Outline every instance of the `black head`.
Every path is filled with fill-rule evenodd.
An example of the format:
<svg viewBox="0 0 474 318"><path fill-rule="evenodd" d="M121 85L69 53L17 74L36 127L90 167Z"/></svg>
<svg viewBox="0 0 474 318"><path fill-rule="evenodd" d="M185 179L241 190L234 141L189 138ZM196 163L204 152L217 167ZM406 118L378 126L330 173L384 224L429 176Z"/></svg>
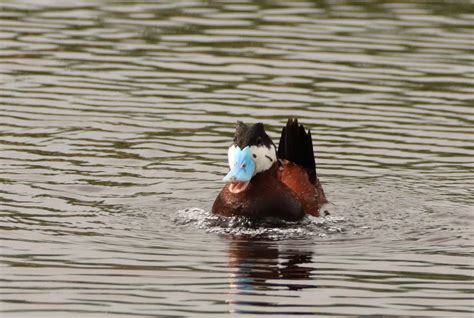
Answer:
<svg viewBox="0 0 474 318"><path fill-rule="evenodd" d="M234 137L234 144L238 146L243 149L247 146L263 146L270 147L274 144L270 137L266 134L263 123L257 123L253 125L247 125L238 120Z"/></svg>

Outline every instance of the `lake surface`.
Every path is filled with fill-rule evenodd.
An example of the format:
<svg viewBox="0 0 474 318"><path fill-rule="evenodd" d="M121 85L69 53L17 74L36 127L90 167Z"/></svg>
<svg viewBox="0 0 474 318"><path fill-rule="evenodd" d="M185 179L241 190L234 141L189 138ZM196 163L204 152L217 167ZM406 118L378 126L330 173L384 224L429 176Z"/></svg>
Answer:
<svg viewBox="0 0 474 318"><path fill-rule="evenodd" d="M317 2L187 1L154 3L97 1L2 1L0 8L0 221L0 309L3 317L158 317L284 316L359 315L467 317L473 316L474 134L474 5L471 1L421 2L378 2L326 1ZM209 212L227 170L227 154L236 121L263 122L275 143L288 116L295 116L312 131L319 175L331 204L326 207L331 215L276 227L247 224L244 220L213 217Z"/></svg>

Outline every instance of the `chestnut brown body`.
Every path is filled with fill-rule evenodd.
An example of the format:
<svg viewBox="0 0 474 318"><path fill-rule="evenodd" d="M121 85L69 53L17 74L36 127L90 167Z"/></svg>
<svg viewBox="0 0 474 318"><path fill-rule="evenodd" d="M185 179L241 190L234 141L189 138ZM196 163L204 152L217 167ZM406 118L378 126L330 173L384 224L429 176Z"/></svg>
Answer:
<svg viewBox="0 0 474 318"><path fill-rule="evenodd" d="M327 201L324 192L317 176L313 185L309 179L307 172L299 166L286 160L282 160L281 165L278 171L278 179L290 189L292 193L296 196L303 206L306 214L314 216L319 216L319 211L322 205L328 202Z"/></svg>
<svg viewBox="0 0 474 318"><path fill-rule="evenodd" d="M322 205L327 202L318 179L316 185L311 183L304 169L287 161L281 161L274 164L269 170L259 173L253 178L245 191L238 193L232 193L229 189L229 184L226 184L217 197L212 208L212 213L228 216L234 216L238 215L248 217L252 219L260 219L268 217L272 217L290 221L295 221L301 219L307 214L314 216L319 216L319 210Z"/></svg>

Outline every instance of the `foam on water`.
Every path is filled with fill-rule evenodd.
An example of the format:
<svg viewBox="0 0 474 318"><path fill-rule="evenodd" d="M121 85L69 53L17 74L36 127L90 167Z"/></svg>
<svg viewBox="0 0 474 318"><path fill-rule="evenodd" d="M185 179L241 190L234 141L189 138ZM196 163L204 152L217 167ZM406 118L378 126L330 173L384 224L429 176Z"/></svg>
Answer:
<svg viewBox="0 0 474 318"><path fill-rule="evenodd" d="M297 222L291 222L270 218L260 221L256 221L240 216L228 217L212 214L211 212L198 208L187 208L178 211L174 222L181 225L188 225L203 229L209 233L222 234L226 234L234 236L243 236L251 238L258 238L274 240L289 239L300 239L314 237L325 237L331 234L344 232L343 226L346 221L344 217L331 216L317 217L307 216L303 219Z"/></svg>

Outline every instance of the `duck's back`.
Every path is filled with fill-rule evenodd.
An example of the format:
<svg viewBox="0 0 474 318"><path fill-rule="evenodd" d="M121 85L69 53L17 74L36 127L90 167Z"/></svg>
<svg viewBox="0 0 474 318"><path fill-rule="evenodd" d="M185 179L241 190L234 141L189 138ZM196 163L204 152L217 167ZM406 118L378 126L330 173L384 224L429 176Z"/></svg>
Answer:
<svg viewBox="0 0 474 318"><path fill-rule="evenodd" d="M316 167L314 155L311 135L310 131L306 132L303 125L299 125L297 119L291 117L287 123L286 127L283 128L278 149L278 154L281 164L278 175L281 182L286 185L299 200L302 204L306 213L315 216L319 216L319 210L323 204L328 202L325 195L316 173Z"/></svg>

